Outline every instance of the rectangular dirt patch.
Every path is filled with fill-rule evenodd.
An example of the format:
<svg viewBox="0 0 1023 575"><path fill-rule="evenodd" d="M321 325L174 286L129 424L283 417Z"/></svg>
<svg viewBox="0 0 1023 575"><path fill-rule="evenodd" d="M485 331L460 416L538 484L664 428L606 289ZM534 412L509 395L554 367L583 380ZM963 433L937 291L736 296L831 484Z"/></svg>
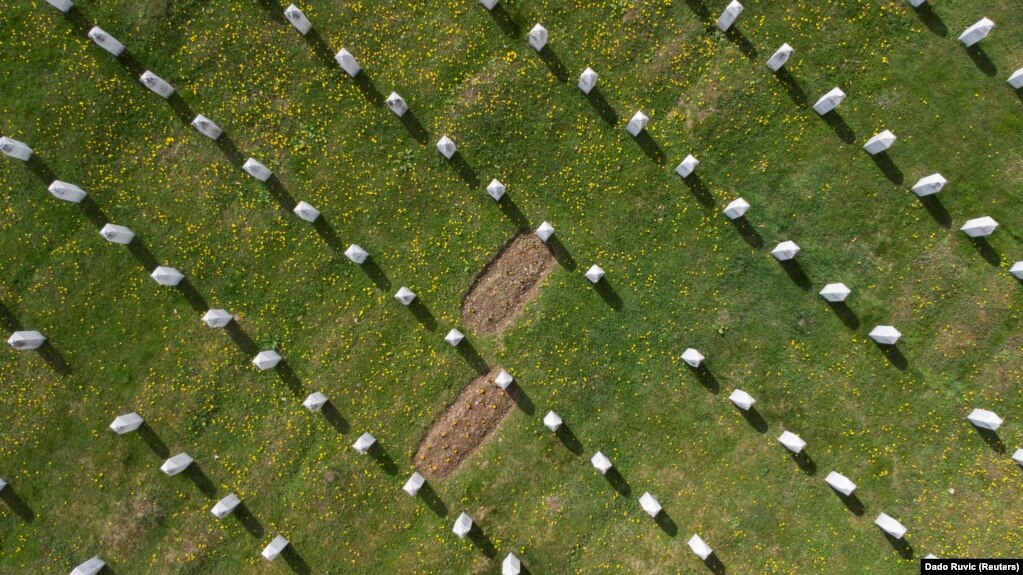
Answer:
<svg viewBox="0 0 1023 575"><path fill-rule="evenodd" d="M537 295L543 281L556 265L556 259L546 245L530 232L516 236L489 262L473 283L462 303L461 310L464 324L476 334L485 335L497 333L510 326L526 304Z"/></svg>
<svg viewBox="0 0 1023 575"><path fill-rule="evenodd" d="M490 372L475 379L462 391L456 399L433 424L422 441L414 458L415 467L427 478L442 479L454 472L492 433L514 407L514 385L510 388L511 394L502 390L493 382L501 368L494 368Z"/></svg>

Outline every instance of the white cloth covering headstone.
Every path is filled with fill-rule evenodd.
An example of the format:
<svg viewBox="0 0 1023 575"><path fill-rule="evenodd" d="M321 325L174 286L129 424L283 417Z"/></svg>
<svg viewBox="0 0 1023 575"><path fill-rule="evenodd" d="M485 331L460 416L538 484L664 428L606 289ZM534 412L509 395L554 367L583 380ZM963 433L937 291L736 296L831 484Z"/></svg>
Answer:
<svg viewBox="0 0 1023 575"><path fill-rule="evenodd" d="M108 427L119 435L122 435L137 430L144 422L143 418L135 412L130 412L116 417Z"/></svg>
<svg viewBox="0 0 1023 575"><path fill-rule="evenodd" d="M173 476L182 472L193 463L193 458L186 453L183 452L168 459L161 465L160 469L168 476Z"/></svg>
<svg viewBox="0 0 1023 575"><path fill-rule="evenodd" d="M265 350L258 353L251 362L259 369L262 370L268 370L277 366L283 358L274 350Z"/></svg>
<svg viewBox="0 0 1023 575"><path fill-rule="evenodd" d="M750 207L750 204L742 198L739 198L729 203L724 209L723 212L730 220L735 220L744 216Z"/></svg>
<svg viewBox="0 0 1023 575"><path fill-rule="evenodd" d="M794 52L794 48L784 42L773 54L766 64L769 69L776 72L783 68Z"/></svg>
<svg viewBox="0 0 1023 575"><path fill-rule="evenodd" d="M924 177L917 181L911 189L918 197L922 197L938 193L946 185L947 181L939 172L931 175Z"/></svg>
<svg viewBox="0 0 1023 575"><path fill-rule="evenodd" d="M602 475L606 475L608 471L612 469L613 465L610 459L600 451L598 451L591 457L591 463Z"/></svg>
<svg viewBox="0 0 1023 575"><path fill-rule="evenodd" d="M832 283L826 285L820 290L819 295L828 302L836 303L845 301L850 294L852 290L843 283Z"/></svg>
<svg viewBox="0 0 1023 575"><path fill-rule="evenodd" d="M779 442L792 452L798 454L805 448L806 442L797 435L788 431L784 431L778 438Z"/></svg>
<svg viewBox="0 0 1023 575"><path fill-rule="evenodd" d="M401 303L406 306L411 305L417 296L413 291L403 285L396 293L394 297Z"/></svg>
<svg viewBox="0 0 1023 575"><path fill-rule="evenodd" d="M993 431L996 431L1004 421L998 415L991 411L982 409L974 409L967 417L968 421L977 427Z"/></svg>
<svg viewBox="0 0 1023 575"><path fill-rule="evenodd" d="M875 524L885 532L896 539L902 539L907 531L907 530L903 525L893 518L885 513L881 513L875 520Z"/></svg>
<svg viewBox="0 0 1023 575"><path fill-rule="evenodd" d="M578 88L588 95L595 88L598 81L599 76L592 68L587 67L580 76L578 83Z"/></svg>
<svg viewBox="0 0 1023 575"><path fill-rule="evenodd" d="M184 279L184 275L178 270L172 267L158 266L151 274L151 278L159 284L165 286L177 286Z"/></svg>
<svg viewBox="0 0 1023 575"><path fill-rule="evenodd" d="M306 35L310 30L312 26L311 23L301 10L293 4L291 4L285 9L284 13L289 22L303 35Z"/></svg>
<svg viewBox="0 0 1023 575"><path fill-rule="evenodd" d="M6 342L13 348L17 350L32 350L40 347L46 342L46 337L38 331L31 330L27 331L16 331L11 334Z"/></svg>
<svg viewBox="0 0 1023 575"><path fill-rule="evenodd" d="M731 27L742 12L744 8L740 2L734 0L728 4L720 16L717 22L717 26L722 32L726 31Z"/></svg>
<svg viewBox="0 0 1023 575"><path fill-rule="evenodd" d="M843 475L833 471L827 475L825 479L826 483L836 491L846 496L851 496L856 489L856 484Z"/></svg>
<svg viewBox="0 0 1023 575"><path fill-rule="evenodd" d="M756 401L750 394L740 389L736 389L729 395L729 400L739 408L745 411L747 411L752 408Z"/></svg>
<svg viewBox="0 0 1023 575"><path fill-rule="evenodd" d="M10 157L27 162L33 154L33 150L25 143L5 136L0 138L0 152Z"/></svg>
<svg viewBox="0 0 1023 575"><path fill-rule="evenodd" d="M1023 448L1021 448L1016 450L1012 456L1013 461L1022 466L1023 466Z"/></svg>
<svg viewBox="0 0 1023 575"><path fill-rule="evenodd" d="M368 453L368 452L376 442L376 440L374 436L368 432L365 432L358 438L352 446L359 453L364 455Z"/></svg>
<svg viewBox="0 0 1023 575"><path fill-rule="evenodd" d="M908 0L908 2L913 8L918 7L924 4L928 0Z"/></svg>
<svg viewBox="0 0 1023 575"><path fill-rule="evenodd" d="M493 179L488 185L486 189L488 195L495 201L499 201L506 192L506 187L503 183L496 179Z"/></svg>
<svg viewBox="0 0 1023 575"><path fill-rule="evenodd" d="M895 142L898 138L889 130L885 130L870 138L864 145L863 149L873 156L889 149Z"/></svg>
<svg viewBox="0 0 1023 575"><path fill-rule="evenodd" d="M125 245L131 243L135 235L133 231L127 227L108 223L100 230L99 234L108 241L112 243Z"/></svg>
<svg viewBox="0 0 1023 575"><path fill-rule="evenodd" d="M555 432L560 428L563 423L562 418L558 414L553 411L550 411L544 416L543 421L544 425L553 432Z"/></svg>
<svg viewBox="0 0 1023 575"><path fill-rule="evenodd" d="M536 236L543 242L546 243L554 233L555 231L552 225L548 222L544 220L535 232Z"/></svg>
<svg viewBox="0 0 1023 575"><path fill-rule="evenodd" d="M640 133L644 130L649 121L649 117L641 111L637 111L627 124L626 129L629 133L635 137L638 137Z"/></svg>
<svg viewBox="0 0 1023 575"><path fill-rule="evenodd" d="M521 571L521 562L517 556L510 552L503 561L502 566L501 575L520 575Z"/></svg>
<svg viewBox="0 0 1023 575"><path fill-rule="evenodd" d="M315 222L320 215L320 211L318 210L310 204L304 201L299 201L293 211L300 218L308 222Z"/></svg>
<svg viewBox="0 0 1023 575"><path fill-rule="evenodd" d="M140 81L143 85L156 94L165 99L169 98L175 93L175 88L169 83L152 72L147 70L140 77Z"/></svg>
<svg viewBox="0 0 1023 575"><path fill-rule="evenodd" d="M425 477L418 472L413 472L402 488L409 496L415 496L420 490L425 483Z"/></svg>
<svg viewBox="0 0 1023 575"><path fill-rule="evenodd" d="M97 556L95 556L80 564L73 569L70 575L96 575L102 571L106 565L105 561L104 561Z"/></svg>
<svg viewBox="0 0 1023 575"><path fill-rule="evenodd" d="M528 38L529 44L538 52L542 51L548 41L549 32L542 24L538 23L529 31Z"/></svg>
<svg viewBox="0 0 1023 575"><path fill-rule="evenodd" d="M233 318L233 315L226 310L222 309L211 309L206 312L202 318L202 320L208 327L215 328L222 328L227 326Z"/></svg>
<svg viewBox="0 0 1023 575"><path fill-rule="evenodd" d="M386 104L393 113L400 117L402 117L407 112L408 108L407 102L396 92L392 91L385 101Z"/></svg>
<svg viewBox="0 0 1023 575"><path fill-rule="evenodd" d="M273 561L279 556L288 545L289 541L281 535L277 535L263 550L261 553L262 557L268 561Z"/></svg>
<svg viewBox="0 0 1023 575"><path fill-rule="evenodd" d="M121 55L125 49L125 45L98 26L95 26L88 31L88 37L93 40L96 44L116 57Z"/></svg>
<svg viewBox="0 0 1023 575"><path fill-rule="evenodd" d="M874 327L868 335L870 338L879 344L886 345L895 345L901 337L901 333L895 327L887 325L879 325Z"/></svg>
<svg viewBox="0 0 1023 575"><path fill-rule="evenodd" d="M770 253L779 261L786 261L794 259L801 249L797 244L791 241L785 241L778 244Z"/></svg>
<svg viewBox="0 0 1023 575"><path fill-rule="evenodd" d="M487 10L491 10L497 5L499 0L480 0L480 4L482 4Z"/></svg>
<svg viewBox="0 0 1023 575"><path fill-rule="evenodd" d="M7 481L1 478L0 479L0 491L1 491L6 488L7 484Z"/></svg>
<svg viewBox="0 0 1023 575"><path fill-rule="evenodd" d="M650 516L654 518L661 512L662 508L656 498L648 492L646 492L640 497L639 501L641 508Z"/></svg>
<svg viewBox="0 0 1023 575"><path fill-rule="evenodd" d="M457 347L463 340L465 336L461 331L456 328L452 328L446 335L444 339L447 343L453 347Z"/></svg>
<svg viewBox="0 0 1023 575"><path fill-rule="evenodd" d="M514 381L514 379L507 371L502 369L496 377L494 381L497 386L503 390L507 391L507 390Z"/></svg>
<svg viewBox="0 0 1023 575"><path fill-rule="evenodd" d="M836 87L834 88L823 96L814 104L813 109L820 115L824 115L835 109L845 99L846 95L842 90Z"/></svg>
<svg viewBox="0 0 1023 575"><path fill-rule="evenodd" d="M352 244L345 250L344 254L348 259L357 264L361 264L365 262L369 255L362 247L356 244Z"/></svg>
<svg viewBox="0 0 1023 575"><path fill-rule="evenodd" d="M1020 68L1011 74L1007 81L1013 89L1018 89L1023 88L1023 68Z"/></svg>
<svg viewBox="0 0 1023 575"><path fill-rule="evenodd" d="M358 63L353 55L346 49L342 48L335 56L336 61L349 76L354 77L361 71L361 67Z"/></svg>
<svg viewBox="0 0 1023 575"><path fill-rule="evenodd" d="M447 159L451 159L457 151L457 147L453 141L449 137L445 135L437 142L436 146L439 152Z"/></svg>
<svg viewBox="0 0 1023 575"><path fill-rule="evenodd" d="M988 216L967 220L960 229L968 236L972 238L980 237L984 237L992 234L999 225L994 219Z"/></svg>
<svg viewBox="0 0 1023 575"><path fill-rule="evenodd" d="M210 139L217 140L221 136L223 131L217 124L207 117L199 113L190 124L199 132Z"/></svg>
<svg viewBox="0 0 1023 575"><path fill-rule="evenodd" d="M452 530L459 538L464 539L470 532L473 526L473 518L463 511L456 520Z"/></svg>
<svg viewBox="0 0 1023 575"><path fill-rule="evenodd" d="M675 170L677 174L683 178L687 177L694 172L696 168L699 164L699 160L690 154L677 166Z"/></svg>
<svg viewBox="0 0 1023 575"><path fill-rule="evenodd" d="M83 189L76 185L66 182L58 180L54 180L48 187L48 191L55 197L62 200L74 203L80 203L88 195Z"/></svg>
<svg viewBox="0 0 1023 575"><path fill-rule="evenodd" d="M218 501L211 509L211 514L220 519L222 519L240 505L241 501L239 497L234 493L230 493Z"/></svg>
<svg viewBox="0 0 1023 575"><path fill-rule="evenodd" d="M604 270L594 263L584 274L587 279L593 284L597 284L604 276Z"/></svg>
<svg viewBox="0 0 1023 575"><path fill-rule="evenodd" d="M688 544L691 550L702 560L706 560L713 552L709 546L698 534L694 534L688 541Z"/></svg>
<svg viewBox="0 0 1023 575"><path fill-rule="evenodd" d="M60 11L66 13L74 6L71 0L46 0L48 4L49 4Z"/></svg>
<svg viewBox="0 0 1023 575"><path fill-rule="evenodd" d="M263 164L250 156L245 162L242 167L244 171L245 171L258 180L265 182L271 177L272 171Z"/></svg>
<svg viewBox="0 0 1023 575"><path fill-rule="evenodd" d="M303 401L302 405L310 412L319 412L328 401L328 397L321 392L318 391L311 394Z"/></svg>
<svg viewBox="0 0 1023 575"><path fill-rule="evenodd" d="M972 46L983 39L994 29L995 25L993 21L985 17L969 27L958 37L959 41L967 47Z"/></svg>
<svg viewBox="0 0 1023 575"><path fill-rule="evenodd" d="M703 363L705 359L705 356L697 350L693 348L688 348L681 354L681 359L692 368L699 368Z"/></svg>
<svg viewBox="0 0 1023 575"><path fill-rule="evenodd" d="M1011 275L1015 277L1020 280L1023 280L1023 261L1016 261L1011 267L1009 271Z"/></svg>

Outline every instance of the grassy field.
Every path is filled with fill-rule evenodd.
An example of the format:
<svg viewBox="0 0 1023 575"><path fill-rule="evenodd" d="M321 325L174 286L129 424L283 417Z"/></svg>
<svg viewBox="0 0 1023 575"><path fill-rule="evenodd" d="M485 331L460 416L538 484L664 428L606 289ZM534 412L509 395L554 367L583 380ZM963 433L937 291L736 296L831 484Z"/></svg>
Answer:
<svg viewBox="0 0 1023 575"><path fill-rule="evenodd" d="M1006 270L1023 255L1023 103L1004 80L1023 63L1023 13L1009 0L942 0L920 13L901 1L748 1L734 34L712 28L726 0L505 2L495 15L472 0L411 2L303 1L316 33L304 38L289 25L275 0L82 1L66 16L41 1L0 0L0 133L29 143L38 158L30 164L0 157L0 304L5 328L39 329L54 345L44 353L0 350L0 475L10 483L0 510L0 574L62 574L97 553L118 573L498 573L503 555L514 551L533 574L708 572L685 544L693 532L707 540L728 573L914 573L921 556L1018 556L1023 548L1023 472L1008 456L1023 443L1021 286ZM476 372L442 337L459 323L459 303L478 271L519 229L550 220L569 254L513 327L498 337L469 338L485 360L514 374L528 398L457 474L433 486L441 502L432 507L401 492L420 438ZM1002 415L1004 453L988 444L964 418L976 406ZM211 485L159 472L163 450L191 453ZM857 482L863 511L848 508L822 480L833 469ZM451 524L463 509L477 519L494 553L452 535ZM955 36L984 15L999 25L978 51L966 52ZM576 455L540 425L548 408L559 412L584 448ZM910 549L895 549L871 522L882 511L906 524ZM207 510L232 490L244 498L252 520L216 519ZM975 244L957 230L964 220L985 215L1002 224L986 244ZM808 105L836 85L848 94L836 121L819 118ZM88 190L92 204L61 203L45 191L53 176ZM153 434L118 436L105 427L126 410L145 416ZM738 386L755 396L765 426L750 425L726 398ZM612 457L628 486L618 493L587 461L597 449ZM824 284L842 281L853 289L847 313L837 314L816 293ZM886 162L874 162L859 146L884 128L899 136ZM805 438L813 465L797 465L775 438L785 428ZM165 102L136 81L139 69L150 69L176 86L178 98ZM128 45L128 56L117 60L85 37L95 23ZM344 422L305 412L300 399L316 389L330 396ZM348 447L365 430L375 434L397 471ZM233 335L199 322L204 307L223 307L241 316ZM936 171L950 180L935 202L921 203L908 188ZM192 290L161 287L147 277L154 262L182 270ZM800 269L788 274L767 252L789 238L801 245ZM886 354L865 336L878 323L903 331L898 354ZM135 248L107 244L96 231L107 220L137 232ZM657 526L636 503L645 490L657 496L676 529ZM381 274L372 277L340 253L352 241L372 252ZM277 532L291 540L295 554L269 565L258 554ZM783 41L796 48L786 76L776 77L762 64ZM748 229L736 229L720 210L740 194L751 203ZM285 370L258 372L249 352L271 346L287 360ZM367 74L355 83L331 59L342 46L353 52ZM689 346L706 353L710 376L699 379L677 358ZM250 154L274 170L277 180L262 185L239 168ZM527 31L539 20L550 30L549 50L540 56L526 44ZM226 130L218 145L187 125L200 112ZM581 275L594 262L605 268L612 294L602 297ZM587 65L600 73L599 98L586 98L575 85ZM701 160L695 185L677 178L672 169L689 152ZM304 199L324 212L316 228L283 207ZM382 104L392 89L405 96L413 116L403 123ZM417 292L427 311L413 314L391 296L403 284ZM636 141L623 127L639 108L651 117L647 138ZM462 161L446 162L433 145L445 133L459 145ZM493 177L507 184L508 196L499 206L483 190Z"/></svg>

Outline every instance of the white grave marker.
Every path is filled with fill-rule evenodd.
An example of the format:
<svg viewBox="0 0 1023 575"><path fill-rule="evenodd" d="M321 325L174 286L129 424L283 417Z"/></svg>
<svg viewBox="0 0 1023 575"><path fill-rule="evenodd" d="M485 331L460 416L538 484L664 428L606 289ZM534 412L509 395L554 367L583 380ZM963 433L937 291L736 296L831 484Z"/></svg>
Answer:
<svg viewBox="0 0 1023 575"><path fill-rule="evenodd" d="M731 28L744 9L743 5L739 2L735 0L732 0L726 7L720 16L717 22L717 28L724 32Z"/></svg>
<svg viewBox="0 0 1023 575"><path fill-rule="evenodd" d="M217 140L221 136L223 131L219 126L206 116L199 114L192 120L191 125L199 132L210 139Z"/></svg>
<svg viewBox="0 0 1023 575"><path fill-rule="evenodd" d="M346 49L342 48L335 56L336 61L348 75L354 78L361 71L361 67L358 63L353 55Z"/></svg>
<svg viewBox="0 0 1023 575"><path fill-rule="evenodd" d="M578 88L588 95L596 86L599 76L592 68L587 67L581 74L578 83Z"/></svg>
<svg viewBox="0 0 1023 575"><path fill-rule="evenodd" d="M119 435L122 435L137 430L144 422L143 418L133 411L116 417L108 427Z"/></svg>
<svg viewBox="0 0 1023 575"><path fill-rule="evenodd" d="M797 454L803 451L807 443L797 435L788 431L784 431L778 438L779 442L792 452Z"/></svg>
<svg viewBox="0 0 1023 575"><path fill-rule="evenodd" d="M818 114L823 116L836 108L845 99L846 95L842 90L836 87L834 88L823 96L814 104L813 108Z"/></svg>
<svg viewBox="0 0 1023 575"><path fill-rule="evenodd" d="M675 172L683 178L687 177L694 172L696 168L699 164L699 160L690 154L675 168Z"/></svg>
<svg viewBox="0 0 1023 575"><path fill-rule="evenodd" d="M983 39L994 29L995 25L993 21L985 17L969 27L958 37L959 41L967 47L972 46Z"/></svg>
<svg viewBox="0 0 1023 575"><path fill-rule="evenodd" d="M902 333L892 326L884 325L877 325L868 335L870 338L879 344L886 345L895 345L901 337Z"/></svg>
<svg viewBox="0 0 1023 575"><path fill-rule="evenodd" d="M283 358L274 350L265 350L258 353L251 362L259 369L262 370L267 370L272 369L278 365Z"/></svg>
<svg viewBox="0 0 1023 575"><path fill-rule="evenodd" d="M175 93L175 88L170 84L152 72L147 70L140 77L140 81L143 85L156 94L165 99L169 98Z"/></svg>
<svg viewBox="0 0 1023 575"><path fill-rule="evenodd" d="M530 30L528 37L528 43L538 52L542 51L548 41L549 32L542 24L538 23Z"/></svg>
<svg viewBox="0 0 1023 575"><path fill-rule="evenodd" d="M33 154L33 150L26 144L20 141L7 137L0 137L0 152L10 157L27 162Z"/></svg>
<svg viewBox="0 0 1023 575"><path fill-rule="evenodd" d="M96 25L88 31L88 37L93 40L96 44L116 57L121 55L125 51L125 46L115 38Z"/></svg>
<svg viewBox="0 0 1023 575"><path fill-rule="evenodd" d="M223 309L211 309L206 312L202 318L202 320L208 327L215 328L222 328L227 326L233 318L233 315Z"/></svg>
<svg viewBox="0 0 1023 575"><path fill-rule="evenodd" d="M13 348L17 350L30 350L39 348L45 343L46 337L38 331L16 331L11 334L6 342Z"/></svg>
<svg viewBox="0 0 1023 575"><path fill-rule="evenodd" d="M83 189L76 185L58 180L54 180L48 187L48 191L55 197L62 200L74 203L79 203L84 200L87 194Z"/></svg>
<svg viewBox="0 0 1023 575"><path fill-rule="evenodd" d="M230 493L215 504L211 510L211 514L220 519L222 519L240 505L241 502L239 497L235 493Z"/></svg>
<svg viewBox="0 0 1023 575"><path fill-rule="evenodd" d="M309 32L312 26L311 23L301 10L293 4L291 4L285 9L284 13L289 22L304 36Z"/></svg>
<svg viewBox="0 0 1023 575"><path fill-rule="evenodd" d="M769 69L776 72L783 68L794 52L794 49L788 43L783 43L773 54L766 64Z"/></svg>

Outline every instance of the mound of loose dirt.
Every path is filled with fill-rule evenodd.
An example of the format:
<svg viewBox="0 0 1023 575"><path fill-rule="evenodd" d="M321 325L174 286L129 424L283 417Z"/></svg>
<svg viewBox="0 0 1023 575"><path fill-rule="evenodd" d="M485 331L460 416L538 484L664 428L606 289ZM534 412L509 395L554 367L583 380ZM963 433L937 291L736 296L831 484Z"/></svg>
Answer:
<svg viewBox="0 0 1023 575"><path fill-rule="evenodd" d="M414 458L415 467L428 478L444 479L457 469L493 432L515 405L514 396L500 389L494 381L501 368L495 368L488 373L475 379L461 392L457 398L434 423L422 441Z"/></svg>
<svg viewBox="0 0 1023 575"><path fill-rule="evenodd" d="M550 250L533 233L525 233L515 237L491 260L474 281L462 303L461 311L464 324L476 334L486 335L500 332L510 325L528 301L534 298L538 293L543 281L555 266L556 260Z"/></svg>

